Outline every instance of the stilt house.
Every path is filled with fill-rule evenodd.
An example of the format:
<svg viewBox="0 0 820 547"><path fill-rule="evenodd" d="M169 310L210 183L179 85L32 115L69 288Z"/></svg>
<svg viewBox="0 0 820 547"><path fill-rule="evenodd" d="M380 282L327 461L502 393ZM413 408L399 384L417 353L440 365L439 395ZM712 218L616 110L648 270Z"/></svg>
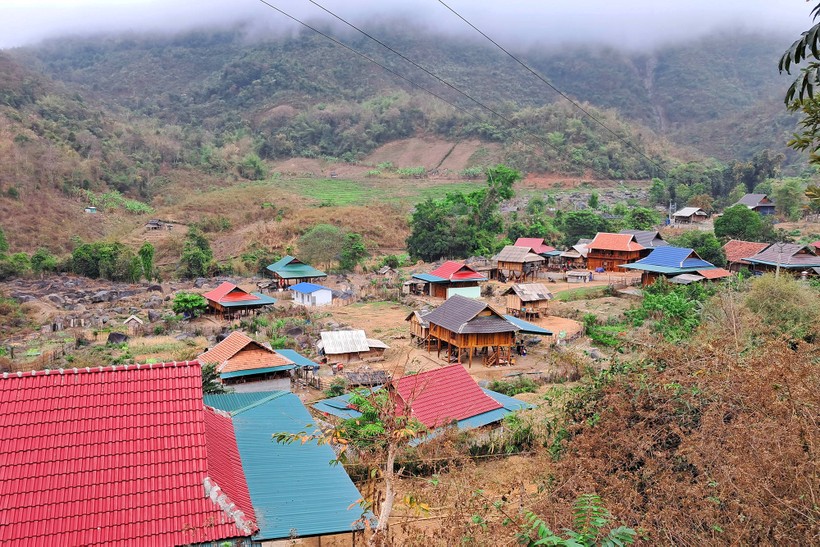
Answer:
<svg viewBox="0 0 820 547"><path fill-rule="evenodd" d="M534 280L546 260L545 258L535 253L528 247L520 247L509 245L504 247L500 253L496 256L498 275L500 280L505 281L509 280L518 281Z"/></svg>
<svg viewBox="0 0 820 547"><path fill-rule="evenodd" d="M588 244L587 267L591 270L596 270L600 268L606 271L621 271L620 266L640 259L645 249L637 240L633 234L618 234L601 232Z"/></svg>
<svg viewBox="0 0 820 547"><path fill-rule="evenodd" d="M526 318L537 317L546 312L549 302L553 297L545 285L538 283L524 283L522 284L515 284L505 292L507 313L516 317L522 317Z"/></svg>
<svg viewBox="0 0 820 547"><path fill-rule="evenodd" d="M294 257L288 255L276 262L267 266L266 269L270 272L279 288L284 288L288 287L292 284L302 282L310 282L327 277L327 274L305 263Z"/></svg>
<svg viewBox="0 0 820 547"><path fill-rule="evenodd" d="M276 303L276 299L258 292L250 293L229 282L224 282L215 289L202 295L208 301L208 308L207 312L231 318L248 314L266 306L272 305Z"/></svg>

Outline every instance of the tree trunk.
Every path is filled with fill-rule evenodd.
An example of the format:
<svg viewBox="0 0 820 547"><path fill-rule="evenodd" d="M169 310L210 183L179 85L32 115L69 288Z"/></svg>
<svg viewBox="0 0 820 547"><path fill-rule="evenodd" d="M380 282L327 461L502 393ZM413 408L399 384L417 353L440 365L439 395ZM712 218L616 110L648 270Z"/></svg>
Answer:
<svg viewBox="0 0 820 547"><path fill-rule="evenodd" d="M367 544L371 547L378 547L385 544L388 524L392 511L395 499L395 480L394 465L398 447L395 441L391 439L388 443L386 460L384 469L385 487L385 496L379 512L378 521L373 534Z"/></svg>

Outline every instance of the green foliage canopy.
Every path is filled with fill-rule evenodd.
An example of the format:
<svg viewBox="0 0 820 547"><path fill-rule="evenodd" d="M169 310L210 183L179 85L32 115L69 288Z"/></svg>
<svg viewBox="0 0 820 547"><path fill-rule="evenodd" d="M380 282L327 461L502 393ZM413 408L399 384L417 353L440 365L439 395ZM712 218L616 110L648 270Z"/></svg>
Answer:
<svg viewBox="0 0 820 547"><path fill-rule="evenodd" d="M669 243L675 246L694 249L701 258L719 267L724 267L726 264L726 258L725 253L720 242L715 235L711 232L699 230L689 230L674 238L670 239Z"/></svg>
<svg viewBox="0 0 820 547"><path fill-rule="evenodd" d="M726 209L723 214L714 220L714 231L716 236L722 240L737 239L748 241L760 241L764 234L764 222L760 215L743 204L738 204Z"/></svg>
<svg viewBox="0 0 820 547"><path fill-rule="evenodd" d="M172 309L174 313L191 317L196 317L206 310L207 306L207 300L200 294L185 292L179 292L174 297L172 304Z"/></svg>

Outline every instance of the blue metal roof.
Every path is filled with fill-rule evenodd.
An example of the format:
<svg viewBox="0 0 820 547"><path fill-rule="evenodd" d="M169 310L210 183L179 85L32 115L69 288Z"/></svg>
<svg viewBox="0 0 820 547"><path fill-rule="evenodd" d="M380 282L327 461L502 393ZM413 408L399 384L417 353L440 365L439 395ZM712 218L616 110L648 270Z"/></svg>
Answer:
<svg viewBox="0 0 820 547"><path fill-rule="evenodd" d="M701 259L693 249L670 246L654 248L649 255L635 262L627 264L621 265L622 268L641 270L665 274L675 274L688 273L699 270L712 269L716 267L709 262Z"/></svg>
<svg viewBox="0 0 820 547"><path fill-rule="evenodd" d="M447 279L433 275L425 273L421 273L417 274L412 274L412 277L424 281L428 282L437 283L448 281Z"/></svg>
<svg viewBox="0 0 820 547"><path fill-rule="evenodd" d="M298 292L304 294L309 294L320 290L324 290L331 291L330 288L315 284L307 282L300 282L290 287L290 291Z"/></svg>
<svg viewBox="0 0 820 547"><path fill-rule="evenodd" d="M280 444L271 440L274 433L298 433L312 430L306 425L315 422L297 396L287 392L267 392L268 398L260 398L249 406L240 407L235 397L260 394L230 394L206 396L206 404L231 412L237 443L259 528L259 532L253 536L254 540L266 540L350 532L363 513L357 501L362 497L342 466L334 466L330 463L336 457L330 445L320 445L315 441Z"/></svg>
<svg viewBox="0 0 820 547"><path fill-rule="evenodd" d="M265 374L275 372L291 370L297 368L293 363L288 365L282 365L278 366L243 370L224 373L220 373L220 379L227 379L239 377L250 376L260 374Z"/></svg>
<svg viewBox="0 0 820 547"><path fill-rule="evenodd" d="M362 414L358 411L349 407L351 392L343 395L315 402L312 407L319 411L345 420L353 418L359 418Z"/></svg>
<svg viewBox="0 0 820 547"><path fill-rule="evenodd" d="M294 350L290 349L278 349L273 351L279 355L288 359L298 366L303 367L309 367L316 368L320 365L312 361Z"/></svg>
<svg viewBox="0 0 820 547"><path fill-rule="evenodd" d="M546 329L534 324L515 317L511 315L504 315L505 320L506 319L520 329L519 332L529 334L552 335L552 331Z"/></svg>

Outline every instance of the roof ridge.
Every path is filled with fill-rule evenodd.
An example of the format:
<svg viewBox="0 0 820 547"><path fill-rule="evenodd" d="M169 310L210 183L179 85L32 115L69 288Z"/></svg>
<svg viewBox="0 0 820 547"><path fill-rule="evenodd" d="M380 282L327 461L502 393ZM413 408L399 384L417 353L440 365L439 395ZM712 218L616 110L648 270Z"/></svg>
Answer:
<svg viewBox="0 0 820 547"><path fill-rule="evenodd" d="M248 410L250 410L266 403L272 400L280 398L292 392L281 390L283 391L277 391L273 393L269 396L254 402L244 407L234 410L229 413L231 417L232 417Z"/></svg>
<svg viewBox="0 0 820 547"><path fill-rule="evenodd" d="M244 512L237 506L217 483L211 477L207 476L203 479L203 484L206 496L225 513L228 517L232 519L241 532L251 535L259 529L256 523L246 517Z"/></svg>
<svg viewBox="0 0 820 547"><path fill-rule="evenodd" d="M5 372L2 375L2 379L19 378L41 376L75 374L95 373L104 372L121 372L131 370L138 370L158 368L188 367L201 366L201 363L197 359L192 360L157 363L131 364L88 367L76 367L68 369L61 368L57 369L48 369L27 371Z"/></svg>

